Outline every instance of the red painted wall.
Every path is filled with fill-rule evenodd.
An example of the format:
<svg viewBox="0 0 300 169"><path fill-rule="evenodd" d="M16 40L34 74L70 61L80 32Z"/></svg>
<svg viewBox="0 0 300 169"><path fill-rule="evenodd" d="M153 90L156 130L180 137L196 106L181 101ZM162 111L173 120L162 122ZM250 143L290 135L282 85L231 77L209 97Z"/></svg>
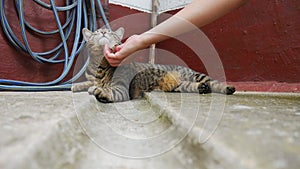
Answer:
<svg viewBox="0 0 300 169"><path fill-rule="evenodd" d="M266 1L250 0L247 4L201 29L207 35L218 52L223 64L226 75L227 81L237 82L238 90L273 91L300 91L300 21L300 0L270 0ZM4 36L2 31L0 31L0 48L1 52L0 57L0 78L2 78L40 82L50 81L59 76L62 70L62 65L53 65L37 63L24 54L18 52L9 44ZM206 72L204 66L194 53L187 47L175 40L169 40L158 44L158 47L174 53L187 63L187 65L199 71ZM52 13L37 6L31 0L25 0L26 18L33 24L45 30L49 30L57 28L55 24L49 24L54 22ZM48 37L42 40L33 35L29 34L32 47L37 51L41 51L52 48L58 41L57 37ZM132 14L139 12L134 10L113 5L110 5L109 12L109 20L113 22L117 19ZM18 21L13 7L13 1L6 1L6 9L14 30L18 31ZM158 57L156 62L169 62ZM136 30L127 30L127 34L132 34ZM149 16L144 18L149 21ZM175 11L169 13L175 13Z"/></svg>
<svg viewBox="0 0 300 169"><path fill-rule="evenodd" d="M9 79L25 81L34 82L46 82L51 81L55 79L59 76L62 71L64 65L58 64L53 65L51 64L39 63L35 61L28 55L20 52L15 49L7 40L1 28L0 35L0 52L1 50L0 59L0 79ZM50 11L40 7L30 0L24 0L24 4L25 18L31 25L41 30L48 31L57 29L53 15L54 14ZM59 36L49 36L41 37L31 33L27 31L28 40L33 51L36 52L43 52L53 48L60 42ZM5 1L5 9L10 25L17 36L20 40L21 38L19 22L15 9L14 5L14 1ZM63 5L62 1L56 2L58 6L59 5ZM61 16L63 22L64 16Z"/></svg>
<svg viewBox="0 0 300 169"><path fill-rule="evenodd" d="M204 30L213 42L220 54L226 70L228 79L232 81L263 81L296 82L300 82L300 21L300 1L296 0L270 0L266 1L250 0L248 4L233 13L230 14L212 24L205 27Z"/></svg>

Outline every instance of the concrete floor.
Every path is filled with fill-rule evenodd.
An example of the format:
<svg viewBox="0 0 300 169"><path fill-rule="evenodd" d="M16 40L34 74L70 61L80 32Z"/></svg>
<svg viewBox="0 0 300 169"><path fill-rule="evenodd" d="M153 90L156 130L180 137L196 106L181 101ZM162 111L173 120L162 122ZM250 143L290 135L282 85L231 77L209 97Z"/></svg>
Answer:
<svg viewBox="0 0 300 169"><path fill-rule="evenodd" d="M104 104L98 102L92 97L85 93L57 92L0 92L0 168L11 169L18 168L31 169L90 168L121 169L130 168L134 169L141 168L147 169L162 168L183 169L227 168L296 169L300 166L300 93L260 93L238 92L231 96L212 94L205 95L155 92L148 93L145 99L129 101L120 103Z"/></svg>

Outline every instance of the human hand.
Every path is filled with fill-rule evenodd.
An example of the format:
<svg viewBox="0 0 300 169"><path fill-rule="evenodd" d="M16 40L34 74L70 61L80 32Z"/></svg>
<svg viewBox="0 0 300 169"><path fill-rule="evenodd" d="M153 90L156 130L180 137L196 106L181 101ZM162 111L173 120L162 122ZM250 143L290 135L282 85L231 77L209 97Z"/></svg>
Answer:
<svg viewBox="0 0 300 169"><path fill-rule="evenodd" d="M111 66L115 66L113 67L120 65L123 60L133 53L139 50L147 47L146 43L143 42L141 36L142 35L133 35L127 39L123 44L116 46L116 47L113 52L112 48L111 50L106 44L104 50L104 55L107 60Z"/></svg>

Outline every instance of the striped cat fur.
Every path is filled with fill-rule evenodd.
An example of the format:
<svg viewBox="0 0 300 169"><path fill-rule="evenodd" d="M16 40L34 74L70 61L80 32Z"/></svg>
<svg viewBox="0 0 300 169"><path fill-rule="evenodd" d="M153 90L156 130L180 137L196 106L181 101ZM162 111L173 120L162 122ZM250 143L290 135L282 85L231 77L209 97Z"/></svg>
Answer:
<svg viewBox="0 0 300 169"><path fill-rule="evenodd" d="M104 103L125 101L142 97L145 92L150 92L154 90L161 90L167 92L188 92L204 94L214 92L212 93L233 94L235 91L235 87L225 84L213 79L206 75L195 71L189 68L175 65L165 65L131 62L133 63L121 65L117 67L112 67L105 58L103 54L104 45L107 44L109 48L114 49L115 46L120 44L124 34L124 29L120 28L115 31L113 31L103 28L93 32L85 28L81 31L86 42L86 47L89 52L89 63L85 72L85 76L87 81L74 84L71 89L73 92L86 91L90 94L95 96L97 100Z"/></svg>

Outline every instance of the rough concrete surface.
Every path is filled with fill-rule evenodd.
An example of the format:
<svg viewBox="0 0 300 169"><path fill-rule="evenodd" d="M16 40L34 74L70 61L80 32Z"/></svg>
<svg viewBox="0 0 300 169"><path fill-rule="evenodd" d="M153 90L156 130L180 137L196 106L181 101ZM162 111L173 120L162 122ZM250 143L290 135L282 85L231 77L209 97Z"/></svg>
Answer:
<svg viewBox="0 0 300 169"><path fill-rule="evenodd" d="M0 168L11 169L41 169L81 168L130 169L144 168L149 169L164 168L177 169L244 168L279 169L284 168L295 169L300 166L300 94L280 93L237 93L231 96L212 94L205 95L155 92L148 93L144 99L118 103L105 104L97 102L94 98L85 93L57 92L0 92Z"/></svg>
<svg viewBox="0 0 300 169"><path fill-rule="evenodd" d="M181 94L181 97L186 95L184 99L190 100L188 104L183 102L179 94L169 93L167 101L171 104L171 108L168 108L167 114L174 124L188 128L187 124L194 120L190 116L191 109L195 109L200 104L197 119L189 135L195 142L201 142L200 146L216 161L206 165L215 168L215 164L221 164L221 167L228 168L261 168L265 169L270 168L292 168L297 169L300 165L300 144L299 140L300 136L300 94L278 93L238 93L232 96L216 95L207 95ZM153 104L162 105L165 94L161 93L152 93L149 94Z"/></svg>

